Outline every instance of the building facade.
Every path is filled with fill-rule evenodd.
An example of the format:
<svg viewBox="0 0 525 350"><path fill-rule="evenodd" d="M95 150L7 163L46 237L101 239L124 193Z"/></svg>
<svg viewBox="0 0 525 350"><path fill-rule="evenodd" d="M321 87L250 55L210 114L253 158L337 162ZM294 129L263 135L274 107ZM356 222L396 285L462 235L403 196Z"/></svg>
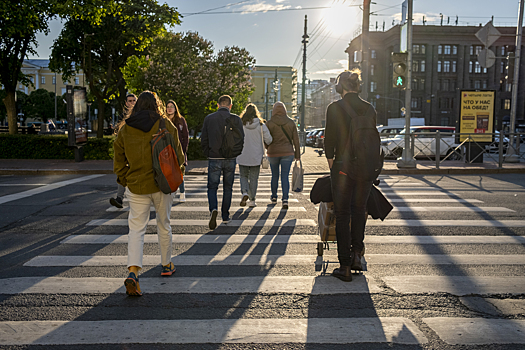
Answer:
<svg viewBox="0 0 525 350"><path fill-rule="evenodd" d="M325 83L317 87L311 94L311 103L310 116L309 120L311 124L308 125L311 127L325 127L326 115L326 111L329 104L340 99L340 94L337 93L335 89L335 78L330 78L330 81L324 81Z"/></svg>
<svg viewBox="0 0 525 350"><path fill-rule="evenodd" d="M290 118L295 119L298 113L297 104L297 70L290 66L261 66L257 65L251 72L251 76L252 82L255 86L255 90L250 97L250 101L256 105L264 119L270 120L273 105L276 101L280 101L284 103Z"/></svg>
<svg viewBox="0 0 525 350"><path fill-rule="evenodd" d="M42 88L61 96L66 92L66 85L83 86L84 82L84 75L82 71L79 72L68 81L63 80L61 74L52 72L49 68L49 59L29 59L24 61L22 67L22 73L28 75L34 86L26 86L18 83L17 90L25 92L26 94L30 94L34 90Z"/></svg>
<svg viewBox="0 0 525 350"><path fill-rule="evenodd" d="M514 51L516 27L496 27L503 34L490 48L496 55L496 63L491 68L483 68L478 61L477 54L484 47L474 34L481 28L474 26L445 26L413 25L412 99L411 104L412 117L424 118L427 125L455 126L458 119L461 90L496 90L495 113L495 128L500 131L510 118L511 92L511 82L505 79L508 53ZM368 99L376 108L378 115L378 123L387 125L390 118L402 118L401 108L404 104L406 93L393 87L391 53L399 52L400 40L400 26L396 26L385 32L369 32L370 51L368 82ZM524 119L525 83L525 60L521 60L520 69L520 84L518 90L517 124ZM361 48L361 35L352 40L345 51L349 58L349 69L359 68L362 63L358 62L359 52Z"/></svg>

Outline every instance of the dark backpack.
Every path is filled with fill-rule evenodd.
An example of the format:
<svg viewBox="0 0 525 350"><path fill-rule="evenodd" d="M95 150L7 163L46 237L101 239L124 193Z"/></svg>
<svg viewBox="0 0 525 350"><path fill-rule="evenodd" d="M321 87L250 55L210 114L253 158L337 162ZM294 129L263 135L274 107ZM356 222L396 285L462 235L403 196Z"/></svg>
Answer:
<svg viewBox="0 0 525 350"><path fill-rule="evenodd" d="M373 181L378 177L382 170L384 159L384 153L381 148L381 142L379 133L375 124L375 119L369 114L371 106L364 115L358 115L347 101L342 99L337 102L350 117L349 130L349 134L343 155L341 172L353 179L365 181Z"/></svg>
<svg viewBox="0 0 525 350"><path fill-rule="evenodd" d="M221 146L218 152L225 158L234 158L242 153L244 141L243 134L235 124L232 117L228 117L225 121L224 131Z"/></svg>
<svg viewBox="0 0 525 350"><path fill-rule="evenodd" d="M183 181L183 176L178 159L177 154L175 150L177 146L174 137L166 128L165 119L161 117L159 123L159 129L157 134L153 135L153 139L151 140L152 158L152 162L156 184L163 193L168 194L175 192Z"/></svg>

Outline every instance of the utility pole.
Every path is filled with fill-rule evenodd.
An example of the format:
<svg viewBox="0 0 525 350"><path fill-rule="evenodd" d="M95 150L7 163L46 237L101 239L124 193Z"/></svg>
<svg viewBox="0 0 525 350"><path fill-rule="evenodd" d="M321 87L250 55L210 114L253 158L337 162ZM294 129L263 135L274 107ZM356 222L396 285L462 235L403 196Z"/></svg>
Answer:
<svg viewBox="0 0 525 350"><path fill-rule="evenodd" d="M307 15L305 15L304 28L304 33L302 42L303 44L303 67L302 90L301 112L300 129L300 141L303 147L303 152L305 145L305 127L304 122L305 124L306 94L306 48L308 41L309 36L307 34Z"/></svg>
<svg viewBox="0 0 525 350"><path fill-rule="evenodd" d="M504 161L514 163L520 162L518 149L519 150L520 145L516 143L516 135L512 135L516 130L515 126L517 110L519 70L520 66L521 47L523 26L524 8L524 0L520 0L519 7L519 16L516 35L516 45L515 54L514 73L512 87L510 122L510 146L507 151L507 154Z"/></svg>
<svg viewBox="0 0 525 350"><path fill-rule="evenodd" d="M398 160L397 164L398 168L416 168L416 163L413 157L410 145L410 129L411 107L411 89L412 77L411 79L412 71L412 33L413 29L412 25L413 9L413 0L407 0L408 2L407 37L407 78L405 94L405 106L406 110L405 115L405 143L402 155Z"/></svg>
<svg viewBox="0 0 525 350"><path fill-rule="evenodd" d="M361 68L362 86L361 97L366 101L368 97L369 84L368 73L370 55L369 52L369 28L370 12L370 8L371 0L363 0L363 13L362 28L361 41L362 57Z"/></svg>

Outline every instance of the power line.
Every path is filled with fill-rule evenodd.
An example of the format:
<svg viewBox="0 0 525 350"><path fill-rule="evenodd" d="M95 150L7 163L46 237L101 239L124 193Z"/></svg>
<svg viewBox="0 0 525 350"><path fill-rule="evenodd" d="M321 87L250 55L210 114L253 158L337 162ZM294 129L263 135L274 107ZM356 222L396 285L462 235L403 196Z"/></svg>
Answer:
<svg viewBox="0 0 525 350"><path fill-rule="evenodd" d="M290 11L313 10L323 9L327 9L332 8L329 6L324 6L320 7L314 7L292 8L269 9L255 10L246 10L228 11L210 12L206 12L212 10L208 10L201 12L189 14L182 14L183 16L196 15L226 14L235 14L258 13L275 12ZM346 7L357 7L360 5L349 5ZM229 6L226 5L222 7Z"/></svg>
<svg viewBox="0 0 525 350"><path fill-rule="evenodd" d="M206 10L194 13L184 14L182 15L185 17L191 16L193 15L204 14L207 12L219 9L237 5L248 2L252 2L254 0L243 0L245 1L240 1L236 3L232 3L222 6Z"/></svg>

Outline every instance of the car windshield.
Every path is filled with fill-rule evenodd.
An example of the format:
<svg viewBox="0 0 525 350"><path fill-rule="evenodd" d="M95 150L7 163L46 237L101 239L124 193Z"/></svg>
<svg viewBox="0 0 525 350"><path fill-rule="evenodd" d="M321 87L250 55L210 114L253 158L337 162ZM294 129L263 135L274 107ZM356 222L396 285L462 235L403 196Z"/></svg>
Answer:
<svg viewBox="0 0 525 350"><path fill-rule="evenodd" d="M393 137L396 139L402 139L404 138L404 134L406 129L404 127L398 134ZM414 132L414 128L411 128L411 132Z"/></svg>

